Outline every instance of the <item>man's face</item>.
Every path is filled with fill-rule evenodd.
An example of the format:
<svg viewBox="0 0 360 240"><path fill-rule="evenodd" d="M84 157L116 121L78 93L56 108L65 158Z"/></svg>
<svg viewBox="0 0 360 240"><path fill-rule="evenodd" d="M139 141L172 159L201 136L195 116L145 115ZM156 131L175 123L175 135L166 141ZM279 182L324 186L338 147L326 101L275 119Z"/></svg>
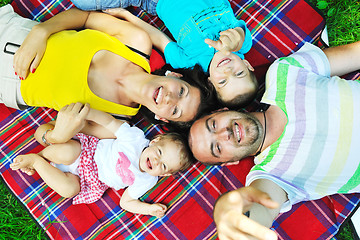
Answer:
<svg viewBox="0 0 360 240"><path fill-rule="evenodd" d="M215 88L222 101L227 102L231 101L239 95L251 95L255 94L258 88L258 83L256 79L251 76L250 71L254 71L253 67L252 67L248 61L242 59L235 54L225 55L219 51L214 56L210 64L209 71L209 80Z"/></svg>
<svg viewBox="0 0 360 240"><path fill-rule="evenodd" d="M212 164L236 161L250 155L254 154L259 147L262 140L263 132L263 128L260 122L256 118L251 115L234 111L221 111L206 116L196 121L192 126L190 130L189 141L190 147L195 157L200 161L204 163Z"/></svg>

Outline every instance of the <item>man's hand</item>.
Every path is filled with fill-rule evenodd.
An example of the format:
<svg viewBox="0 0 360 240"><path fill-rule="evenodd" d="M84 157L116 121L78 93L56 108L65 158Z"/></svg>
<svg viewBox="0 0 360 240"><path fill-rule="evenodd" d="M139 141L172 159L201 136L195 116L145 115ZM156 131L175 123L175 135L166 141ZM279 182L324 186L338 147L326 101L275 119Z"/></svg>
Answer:
<svg viewBox="0 0 360 240"><path fill-rule="evenodd" d="M57 143L66 142L79 132L85 126L86 122L86 118L90 110L89 104L76 103L72 103L72 104L64 106L58 113L56 122L53 131L49 132L49 139L51 143Z"/></svg>
<svg viewBox="0 0 360 240"><path fill-rule="evenodd" d="M218 199L214 209L214 220L217 226L218 236L220 240L237 239L250 239L273 240L277 239L276 233L269 229L250 219L243 214L249 210L253 203L258 203L268 208L277 208L279 204L270 199L269 195L253 187L244 187L225 194Z"/></svg>
<svg viewBox="0 0 360 240"><path fill-rule="evenodd" d="M166 211L167 211L167 206L164 205L160 203L153 203L155 204L151 204L149 212L150 215L155 216L159 218L164 216Z"/></svg>
<svg viewBox="0 0 360 240"><path fill-rule="evenodd" d="M219 51L223 52L224 54L228 55L232 52L235 52L240 50L244 41L245 37L245 34L243 29L239 27L238 27L234 29L229 29L225 31L220 32L220 36L218 41L214 41L210 39L205 39L205 44L206 42L209 46L213 47Z"/></svg>
<svg viewBox="0 0 360 240"><path fill-rule="evenodd" d="M33 28L27 36L24 41L20 47L16 52L14 56L14 61L13 63L15 72L22 81L29 75L29 71L33 73L35 72L44 54L47 44L48 35L44 29L38 25L33 27Z"/></svg>

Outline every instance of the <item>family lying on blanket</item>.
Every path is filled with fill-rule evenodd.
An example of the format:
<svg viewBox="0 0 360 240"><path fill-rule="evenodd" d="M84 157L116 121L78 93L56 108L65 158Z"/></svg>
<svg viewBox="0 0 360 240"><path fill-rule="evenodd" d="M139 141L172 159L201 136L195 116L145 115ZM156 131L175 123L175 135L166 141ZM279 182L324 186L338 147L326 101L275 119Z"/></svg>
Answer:
<svg viewBox="0 0 360 240"><path fill-rule="evenodd" d="M230 106L247 103L253 99L257 86L252 74L253 68L241 55L247 51L246 39L249 35L244 25L239 26L232 22L231 17L225 19L227 29L215 29L221 25L221 17L213 23L204 20L215 20L208 16L227 16L230 6L227 1L197 1L200 12L194 13L202 24L193 25L181 18L183 25L176 25L176 16L191 3L187 1L176 2L161 0L158 2L145 2L143 6L151 6L152 12L158 14L169 28L178 43L173 42L155 29L121 9L113 9L106 12L130 21L129 23L99 12L83 12L77 9L68 10L33 28L16 54L14 63L15 71L22 80L15 88L14 99L21 105L45 106L56 108L55 104L32 102L32 98L45 98L48 102L53 96L46 93L52 89L41 89L33 97L31 92L45 84L35 79L53 76L46 69L54 60L51 51L69 49L69 55L86 42L86 50L91 39L95 46L86 63L82 68L79 60L69 65L72 79L77 78L77 72L81 72L88 93L93 92L95 97L78 99L80 85L69 100L64 97L74 93L66 88L57 98L58 109L73 102L87 102L96 109L114 113L101 108L103 100L119 105L136 108L142 103L160 119L166 121L193 122L188 139L191 150L196 159L207 164L219 164L236 161L248 156L255 156L255 165L247 176L247 186L228 193L219 198L214 209L214 217L220 239L229 239L253 236L259 239L277 239L276 233L268 229L278 214L290 210L293 204L303 201L317 199L330 194L360 192L358 153L356 151L360 132L358 106L360 98L360 86L358 81L346 81L338 76L360 69L360 42L322 50L307 43L296 53L278 60L271 65L266 76L266 91L262 99L264 105L259 112L245 113L223 109L209 114L206 97L213 99L211 87L216 90L218 98ZM142 41L149 42L164 51L167 62L177 67L176 57L190 57L189 64L198 64L209 74L197 87L189 86L187 77L180 81L179 74L173 73L168 76L153 76L145 71L146 67L139 62L149 63L138 52L150 53L151 46L141 46ZM35 166L29 158L42 158L41 154L30 157L20 156L13 165L32 175ZM53 131L39 130L37 138L45 144L52 143L50 137L56 128L56 123ZM105 32L86 30L78 32L61 30L83 27L91 28ZM91 112L86 105L84 109L74 112L91 117ZM2 17L4 12L16 18L9 7L5 6L0 11ZM128 55L120 57L115 49L120 46ZM24 84L31 81L39 86L32 88ZM197 48L204 52L204 56L191 56L202 52L196 52ZM122 25L121 32L113 31L118 24ZM73 48L69 48L70 42L81 42ZM140 38L132 37L132 32L139 32ZM200 67L189 70L200 74ZM79 180L75 175L77 191L79 191ZM62 67L56 75L69 70ZM99 133L99 138L107 138L104 133ZM60 42L67 40L63 49ZM120 44L118 39L133 49ZM119 128L111 127L113 134ZM197 46L190 45L193 38ZM84 70L72 69L73 65ZM201 96L202 89L208 92ZM250 211L249 217L242 214ZM80 150L76 141L77 154ZM223 91L222 86L230 87ZM2 101L6 101L4 93Z"/></svg>

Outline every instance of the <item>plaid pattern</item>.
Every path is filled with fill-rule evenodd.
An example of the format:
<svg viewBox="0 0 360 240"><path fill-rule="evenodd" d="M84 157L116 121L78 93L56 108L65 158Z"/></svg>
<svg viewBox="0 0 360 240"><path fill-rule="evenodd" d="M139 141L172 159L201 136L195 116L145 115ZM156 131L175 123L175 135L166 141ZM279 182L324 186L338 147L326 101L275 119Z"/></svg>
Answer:
<svg viewBox="0 0 360 240"><path fill-rule="evenodd" d="M23 112L9 109L0 103L0 157L1 161L0 170L4 180L23 203L37 222L45 229L50 239L217 239L216 229L212 219L212 213L214 202L221 193L243 186L245 177L254 162L250 158L243 160L240 164L228 166L206 166L198 163L178 176L161 178L155 187L141 198L148 202L162 202L171 208L162 219L128 213L119 207L119 200L123 190L115 191L111 189L107 190L101 199L95 203L90 204L71 205L71 199L64 199L47 187L37 174L30 176L9 169L9 165L16 155L32 152L39 152L42 148L33 137L34 130L41 124L49 121L55 117L56 111L42 108L31 108ZM304 41L317 42L324 25L323 18L304 1L298 0L237 0L231 1L235 14L245 20L253 35L254 46L245 57L254 65L260 78L264 75L268 65L276 58L286 55L298 49ZM336 195L317 200L295 205L291 211L279 216L274 223L273 227L281 239L309 240L314 239L330 239L338 230L341 224L359 202L360 194ZM17 11L27 17L43 20L72 5L66 0L14 0L12 4ZM163 131L158 125L147 124L140 116L136 116L132 122L144 131L149 138ZM133 9L134 13L162 30L167 30L161 21L137 9Z"/></svg>
<svg viewBox="0 0 360 240"><path fill-rule="evenodd" d="M103 183L99 180L98 173L98 169L96 164L94 160L94 156L97 145L99 139L95 137L80 133L76 135L79 139L81 143L81 147L82 151L80 157L80 161L78 169L79 170L80 184L81 189L79 194L73 198L73 204L78 204L85 203L87 204L92 203L100 199L108 187Z"/></svg>

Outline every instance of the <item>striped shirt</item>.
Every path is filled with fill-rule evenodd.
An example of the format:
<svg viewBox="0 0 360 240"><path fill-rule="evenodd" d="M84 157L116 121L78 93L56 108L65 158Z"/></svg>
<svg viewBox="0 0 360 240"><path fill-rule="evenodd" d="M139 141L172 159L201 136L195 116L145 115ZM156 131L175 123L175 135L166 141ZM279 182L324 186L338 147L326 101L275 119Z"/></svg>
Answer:
<svg viewBox="0 0 360 240"><path fill-rule="evenodd" d="M290 210L292 205L301 201L318 199L324 196L336 193L360 192L360 169L359 165L360 159L359 155L360 139L360 85L358 81L347 81L338 77L330 77L330 64L325 54L318 48L313 45L306 43L299 51L287 57L281 58L272 64L267 73L266 80L266 91L261 102L279 106L287 116L288 121L284 131L280 138L260 154L255 160L256 165L252 168L248 176L246 185L257 179L269 179L276 183L287 192L289 201L282 206L282 212Z"/></svg>

